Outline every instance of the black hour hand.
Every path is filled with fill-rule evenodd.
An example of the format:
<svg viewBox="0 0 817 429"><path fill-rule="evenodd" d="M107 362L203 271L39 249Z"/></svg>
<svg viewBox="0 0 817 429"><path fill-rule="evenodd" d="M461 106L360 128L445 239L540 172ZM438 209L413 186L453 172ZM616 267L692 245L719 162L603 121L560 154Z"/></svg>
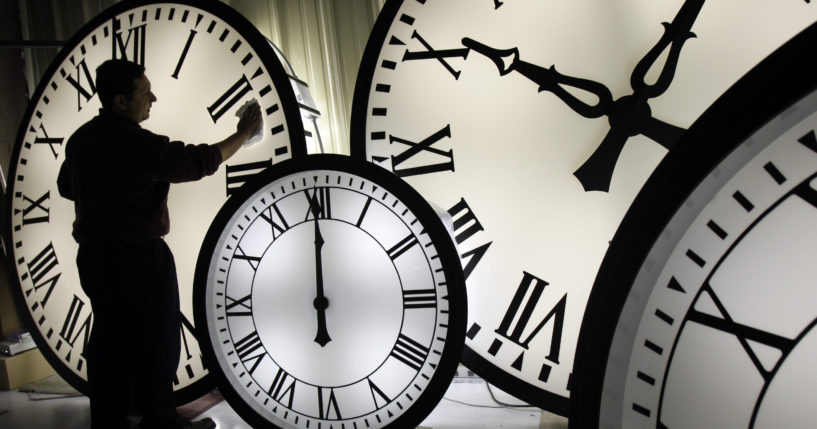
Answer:
<svg viewBox="0 0 817 429"><path fill-rule="evenodd" d="M513 71L520 61L518 48L502 49L502 50L490 47L475 40L466 37L462 39L462 44L468 48L480 53L493 61L496 65L501 75L505 75Z"/></svg>
<svg viewBox="0 0 817 429"><path fill-rule="evenodd" d="M548 91L553 93L577 113L587 118L596 118L607 114L613 102L612 95L606 86L595 81L563 75L555 70L555 65L548 68L543 67L521 60L519 54L518 48L498 49L491 47L470 38L463 38L461 44L483 55L495 63L501 76L507 75L512 71L517 72L538 85L538 92ZM579 99L564 88L571 87L578 90L587 92L599 99L596 104L589 104Z"/></svg>
<svg viewBox="0 0 817 429"><path fill-rule="evenodd" d="M312 303L317 313L317 331L314 341L323 347L331 341L326 325L326 310L329 305L329 300L325 297L322 270L322 258L321 251L325 242L321 233L318 220L320 212L320 208L316 201L317 197L317 191L314 200L310 198L310 208L314 216L314 227L315 235L314 239L315 251L315 265L316 297Z"/></svg>

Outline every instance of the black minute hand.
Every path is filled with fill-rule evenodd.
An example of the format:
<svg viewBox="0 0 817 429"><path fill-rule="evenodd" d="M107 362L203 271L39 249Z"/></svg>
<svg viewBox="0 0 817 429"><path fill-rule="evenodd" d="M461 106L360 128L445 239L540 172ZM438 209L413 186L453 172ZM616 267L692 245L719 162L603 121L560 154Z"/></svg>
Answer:
<svg viewBox="0 0 817 429"><path fill-rule="evenodd" d="M326 326L326 317L325 312L328 307L329 302L324 293L322 269L322 259L321 252L324 242L319 225L319 220L320 208L317 202L317 191L314 200L310 200L310 204L314 219L315 240L314 238L315 250L316 288L316 297L312 303L317 312L317 332L314 341L323 347L331 341Z"/></svg>

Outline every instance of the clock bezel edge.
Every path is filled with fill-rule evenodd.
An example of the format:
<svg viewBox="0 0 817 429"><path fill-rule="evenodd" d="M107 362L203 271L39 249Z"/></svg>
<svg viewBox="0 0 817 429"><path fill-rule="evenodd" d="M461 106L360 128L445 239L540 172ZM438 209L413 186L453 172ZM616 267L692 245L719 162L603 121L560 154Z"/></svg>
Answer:
<svg viewBox="0 0 817 429"><path fill-rule="evenodd" d="M228 199L216 216L204 239L196 265L193 293L195 326L207 327L206 300L206 284L209 273L209 265L222 231L236 210L259 189L270 181L306 170L332 170L354 174L378 184L389 183L384 187L406 205L412 205L412 211L420 219L428 234L433 240L445 272L449 296L449 322L447 338L438 367L422 394L392 425L400 427L415 427L437 406L455 375L465 338L465 330L467 319L467 299L464 276L454 242L438 215L424 198L406 182L379 166L347 156L336 154L312 154L303 158L291 159L270 167L255 176ZM254 411L234 389L220 369L216 370L211 369L210 374L224 396L232 407L242 410L239 415L254 427L277 427ZM200 335L199 342L208 368L220 368L212 346L209 332L205 328L197 331Z"/></svg>

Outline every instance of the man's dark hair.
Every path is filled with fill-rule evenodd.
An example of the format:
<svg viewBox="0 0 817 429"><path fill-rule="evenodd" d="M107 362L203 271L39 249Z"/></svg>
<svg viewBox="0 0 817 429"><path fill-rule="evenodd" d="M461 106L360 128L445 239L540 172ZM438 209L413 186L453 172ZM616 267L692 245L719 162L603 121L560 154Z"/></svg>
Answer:
<svg viewBox="0 0 817 429"><path fill-rule="evenodd" d="M115 95L123 95L129 99L132 97L135 86L134 80L142 76L145 70L144 66L122 59L114 59L106 61L96 68L96 88L102 106L108 108L112 106Z"/></svg>

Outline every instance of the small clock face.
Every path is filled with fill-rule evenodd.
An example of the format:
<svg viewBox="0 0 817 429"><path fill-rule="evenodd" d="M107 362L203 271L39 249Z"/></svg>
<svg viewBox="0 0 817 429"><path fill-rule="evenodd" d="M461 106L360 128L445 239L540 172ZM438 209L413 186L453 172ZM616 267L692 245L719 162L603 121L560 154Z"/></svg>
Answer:
<svg viewBox="0 0 817 429"><path fill-rule="evenodd" d="M81 391L85 391L86 368L84 352L93 319L89 301L81 290L75 265L76 244L71 236L74 214L72 202L59 197L55 179L63 158L65 143L74 130L97 114L100 107L94 83L96 67L108 58L124 58L143 64L157 99L142 127L190 143L213 143L235 132L235 112L246 100L257 98L264 114L265 139L237 153L217 173L198 182L172 185L169 197L171 232L166 238L176 258L183 316L181 362L177 376L177 391L194 385L206 375L195 336L190 298L197 251L210 221L232 190L246 180L246 175L262 170L267 165L305 153L303 126L291 86L271 46L246 19L217 1L129 2L111 7L86 25L62 50L41 81L22 124L12 158L9 199L11 224L8 233L17 285L25 307L21 312L35 330L40 348L59 373ZM180 395L180 399L196 397L192 390L190 395ZM201 384L196 392L208 388Z"/></svg>
<svg viewBox="0 0 817 429"><path fill-rule="evenodd" d="M803 55L817 40L817 29L814 25L750 75L700 119L681 143L686 157L675 157L660 167L627 217L610 250L633 252L634 265L611 257L593 290L595 305L613 307L588 320L586 333L583 327L580 351L585 352L580 383L594 379L592 367L605 369L599 385L584 393L576 408L576 427L671 428L737 428L814 427L817 421L814 405L817 381L813 358L817 353L817 263L817 78L805 69L808 59ZM609 346L593 346L611 326ZM650 205L675 210L665 217ZM689 178L689 171L702 171L697 179ZM758 98L770 107L752 105ZM696 180L685 191L681 184Z"/></svg>
<svg viewBox="0 0 817 429"><path fill-rule="evenodd" d="M465 311L464 281L453 241L432 209L410 187L386 171L365 162L338 156L311 156L299 162L292 161L264 172L225 205L209 231L197 267L195 297L197 326L206 326L207 351L231 405L251 424L290 428L329 427L414 427L432 410L452 379L464 343Z"/></svg>
<svg viewBox="0 0 817 429"><path fill-rule="evenodd" d="M358 78L352 117L352 153L401 175L432 202L448 210L454 218L456 238L467 277L470 309L464 363L485 379L524 400L560 414L567 413L576 341L589 291L618 224L643 183L676 140L715 98L761 59L814 20L817 9L805 2L663 1L420 0L387 1L370 39ZM712 61L728 55L729 61Z"/></svg>

